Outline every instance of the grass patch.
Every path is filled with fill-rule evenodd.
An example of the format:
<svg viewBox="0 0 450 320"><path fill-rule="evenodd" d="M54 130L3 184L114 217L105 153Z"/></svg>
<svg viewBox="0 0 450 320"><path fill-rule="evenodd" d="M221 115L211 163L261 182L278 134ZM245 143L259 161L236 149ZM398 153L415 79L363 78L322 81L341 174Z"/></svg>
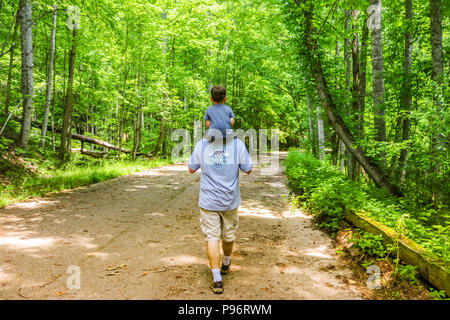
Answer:
<svg viewBox="0 0 450 320"><path fill-rule="evenodd" d="M37 170L33 173L27 172L20 168L15 171L11 170L5 174L9 177L9 183L0 187L0 207L16 202L31 198L43 196L49 193L84 186L155 167L167 164L172 163L169 159L147 159L129 160L93 159L77 154L73 154L70 162L59 165L51 160L41 160L34 158L24 158L27 163L34 163L40 160L40 164L34 164Z"/></svg>

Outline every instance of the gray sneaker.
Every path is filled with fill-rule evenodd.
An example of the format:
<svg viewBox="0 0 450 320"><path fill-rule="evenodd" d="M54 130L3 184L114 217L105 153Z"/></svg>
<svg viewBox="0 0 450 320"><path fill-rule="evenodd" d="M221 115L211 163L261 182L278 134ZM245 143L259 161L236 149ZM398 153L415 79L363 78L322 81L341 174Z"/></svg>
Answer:
<svg viewBox="0 0 450 320"><path fill-rule="evenodd" d="M222 294L223 292L223 285L222 281L217 281L219 282L213 282L210 286L210 287L212 290L214 294Z"/></svg>

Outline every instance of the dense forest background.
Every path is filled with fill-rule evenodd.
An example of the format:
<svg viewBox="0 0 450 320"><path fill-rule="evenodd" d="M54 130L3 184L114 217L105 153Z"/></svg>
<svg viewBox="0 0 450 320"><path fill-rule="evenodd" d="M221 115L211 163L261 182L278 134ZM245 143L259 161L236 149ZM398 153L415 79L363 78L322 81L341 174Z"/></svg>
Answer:
<svg viewBox="0 0 450 320"><path fill-rule="evenodd" d="M368 1L330 0L313 1L251 0L228 1L212 0L111 1L107 0L85 1L0 0L0 147L3 154L11 153L70 161L70 153L77 151L96 157L167 157L175 143L170 140L172 130L180 128L193 130L194 120L202 120L209 103L209 89L217 83L227 87L229 104L236 114L236 129L279 129L282 148L298 147L332 163L352 180L381 187L398 196L405 196L411 207L420 209L426 221L441 225L441 232L448 233L449 168L448 147L450 134L448 102L449 3L438 0ZM0 173L8 175L6 164Z"/></svg>

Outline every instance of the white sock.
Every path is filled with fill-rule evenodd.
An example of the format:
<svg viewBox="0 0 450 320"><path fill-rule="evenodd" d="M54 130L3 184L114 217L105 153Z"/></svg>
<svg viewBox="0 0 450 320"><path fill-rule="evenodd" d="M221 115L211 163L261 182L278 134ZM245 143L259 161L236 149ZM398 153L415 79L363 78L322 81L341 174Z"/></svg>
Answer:
<svg viewBox="0 0 450 320"><path fill-rule="evenodd" d="M227 266L230 265L231 261L231 256L223 256L223 265Z"/></svg>
<svg viewBox="0 0 450 320"><path fill-rule="evenodd" d="M220 269L211 269L213 276L213 281L216 282L221 282L222 280L221 274L220 273Z"/></svg>

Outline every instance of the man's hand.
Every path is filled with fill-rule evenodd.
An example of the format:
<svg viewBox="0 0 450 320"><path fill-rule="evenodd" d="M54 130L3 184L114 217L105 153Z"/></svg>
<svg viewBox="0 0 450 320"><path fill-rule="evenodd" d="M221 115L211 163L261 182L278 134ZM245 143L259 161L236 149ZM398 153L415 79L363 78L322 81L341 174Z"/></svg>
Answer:
<svg viewBox="0 0 450 320"><path fill-rule="evenodd" d="M249 175L252 171L252 170L247 171L249 172L244 172Z"/></svg>
<svg viewBox="0 0 450 320"><path fill-rule="evenodd" d="M233 127L235 123L235 119L234 118L230 118L231 127L232 125Z"/></svg>
<svg viewBox="0 0 450 320"><path fill-rule="evenodd" d="M206 127L209 128L210 126L210 120L206 120L205 123Z"/></svg>

